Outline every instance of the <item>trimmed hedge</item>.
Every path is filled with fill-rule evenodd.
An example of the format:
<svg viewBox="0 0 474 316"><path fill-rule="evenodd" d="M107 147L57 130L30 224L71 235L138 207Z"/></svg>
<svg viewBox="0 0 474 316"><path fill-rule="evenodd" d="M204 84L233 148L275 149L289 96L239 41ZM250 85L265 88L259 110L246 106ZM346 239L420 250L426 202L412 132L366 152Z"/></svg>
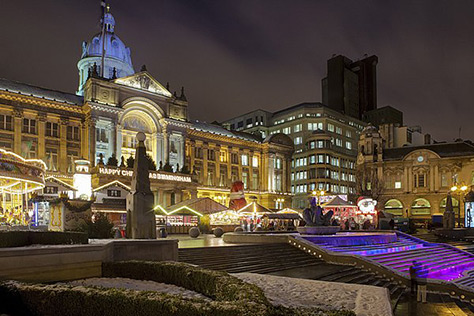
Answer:
<svg viewBox="0 0 474 316"><path fill-rule="evenodd" d="M19 247L37 244L49 245L68 244L88 244L88 236L86 233L74 232L55 232L47 231L48 232L41 231L0 231L0 248L11 247Z"/></svg>
<svg viewBox="0 0 474 316"><path fill-rule="evenodd" d="M256 286L245 282L224 272L213 271L204 269L184 263L168 262L158 262L128 261L127 262L103 263L103 277L119 277L144 280L150 280L163 283L174 284L203 294L213 299L213 301L185 298L181 296L149 291L137 291L125 289L110 289L98 287L75 286L64 284L47 285L39 284L28 284L12 281L0 283L0 297L3 301L0 305L0 313L7 313L15 315L39 315L54 316L61 315L82 316L97 315L106 316L161 315L174 316L203 315L222 316L311 316L315 315L324 316L356 316L352 311L323 311L316 309L297 309L271 305L260 288Z"/></svg>
<svg viewBox="0 0 474 316"><path fill-rule="evenodd" d="M102 268L103 277L118 277L142 280L148 280L163 283L172 284L200 293L217 301L245 301L270 306L269 302L264 294L263 290L256 286L245 282L224 272L205 269L185 263L177 262L156 262L134 261L123 261L125 262L107 263L103 263Z"/></svg>

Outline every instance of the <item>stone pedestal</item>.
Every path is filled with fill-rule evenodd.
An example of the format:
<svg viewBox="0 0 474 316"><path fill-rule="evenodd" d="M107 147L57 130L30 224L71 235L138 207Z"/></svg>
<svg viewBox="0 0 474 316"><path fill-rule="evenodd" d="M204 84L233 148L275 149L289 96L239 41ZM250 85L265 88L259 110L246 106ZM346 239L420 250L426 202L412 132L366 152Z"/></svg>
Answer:
<svg viewBox="0 0 474 316"><path fill-rule="evenodd" d="M137 135L138 145L136 149L131 189L131 193L127 197L127 227L126 225L127 238L140 239L156 239L156 224L154 210L154 196L150 188L149 171L148 162L146 158L146 150L144 142L146 137L144 133L139 132Z"/></svg>

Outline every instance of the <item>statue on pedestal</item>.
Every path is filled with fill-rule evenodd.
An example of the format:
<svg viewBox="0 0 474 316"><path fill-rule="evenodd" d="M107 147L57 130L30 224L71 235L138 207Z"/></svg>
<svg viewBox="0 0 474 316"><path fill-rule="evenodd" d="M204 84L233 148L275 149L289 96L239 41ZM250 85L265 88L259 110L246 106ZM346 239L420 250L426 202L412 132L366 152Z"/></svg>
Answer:
<svg viewBox="0 0 474 316"><path fill-rule="evenodd" d="M156 239L156 226L154 210L154 196L150 188L149 171L149 166L147 158L145 143L146 135L140 131L136 136L138 143L136 149L133 170L133 174L131 188L131 192L127 197L127 215L126 232L127 238L140 239Z"/></svg>

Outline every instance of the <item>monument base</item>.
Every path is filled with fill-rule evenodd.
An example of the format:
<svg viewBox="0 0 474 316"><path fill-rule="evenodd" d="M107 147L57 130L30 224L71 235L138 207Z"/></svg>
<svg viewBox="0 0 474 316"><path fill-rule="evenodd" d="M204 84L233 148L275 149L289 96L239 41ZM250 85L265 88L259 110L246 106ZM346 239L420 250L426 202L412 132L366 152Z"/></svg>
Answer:
<svg viewBox="0 0 474 316"><path fill-rule="evenodd" d="M297 227L297 231L302 235L331 235L335 234L340 230L340 226L305 226L301 227Z"/></svg>

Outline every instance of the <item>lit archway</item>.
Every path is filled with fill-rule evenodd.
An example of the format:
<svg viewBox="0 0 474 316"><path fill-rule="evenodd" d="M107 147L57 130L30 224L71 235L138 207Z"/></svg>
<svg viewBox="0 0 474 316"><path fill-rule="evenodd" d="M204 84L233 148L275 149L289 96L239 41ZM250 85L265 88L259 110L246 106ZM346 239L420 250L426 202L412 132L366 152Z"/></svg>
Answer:
<svg viewBox="0 0 474 316"><path fill-rule="evenodd" d="M119 118L119 124L121 128L121 155L126 159L134 154L137 143L136 138L137 132L143 132L146 136L145 144L147 149L147 153L151 156L157 165L162 159L163 147L163 142L162 127L159 121L163 118L164 113L160 106L150 100L143 98L130 98L123 102L124 113L123 111Z"/></svg>
<svg viewBox="0 0 474 316"><path fill-rule="evenodd" d="M397 199L391 199L387 201L384 206L384 211L390 213L394 215L403 215L403 206L402 202Z"/></svg>
<svg viewBox="0 0 474 316"><path fill-rule="evenodd" d="M431 205L429 201L423 198L418 198L414 200L411 207L413 216L414 215L430 215L431 213Z"/></svg>

